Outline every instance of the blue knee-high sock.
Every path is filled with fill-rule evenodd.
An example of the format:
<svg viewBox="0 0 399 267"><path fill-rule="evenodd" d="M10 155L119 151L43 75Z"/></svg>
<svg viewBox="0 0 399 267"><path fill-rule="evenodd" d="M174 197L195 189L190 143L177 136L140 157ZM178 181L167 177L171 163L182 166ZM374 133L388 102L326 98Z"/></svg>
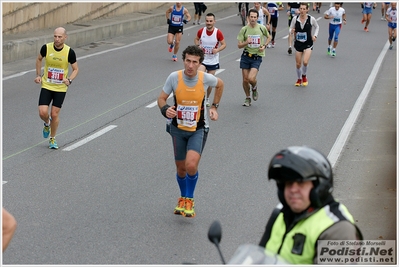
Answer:
<svg viewBox="0 0 399 267"><path fill-rule="evenodd" d="M181 197L186 197L187 180L186 177L182 177L184 178L178 176L178 174L176 174L177 183L178 183L180 189L181 195Z"/></svg>
<svg viewBox="0 0 399 267"><path fill-rule="evenodd" d="M198 170L197 173L193 176L192 176L187 173L186 176L187 183L185 184L187 185L186 192L186 197L189 198L194 198L194 194L195 188L198 178Z"/></svg>

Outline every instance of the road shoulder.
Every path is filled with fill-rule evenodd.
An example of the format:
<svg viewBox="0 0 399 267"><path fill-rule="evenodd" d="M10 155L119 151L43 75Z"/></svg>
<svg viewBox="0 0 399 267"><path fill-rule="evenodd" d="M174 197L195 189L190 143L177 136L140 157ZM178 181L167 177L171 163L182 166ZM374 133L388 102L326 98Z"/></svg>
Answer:
<svg viewBox="0 0 399 267"><path fill-rule="evenodd" d="M387 240L396 240L397 212L397 175L396 171L397 153L397 78L396 54L392 56L395 51L388 50L374 84L356 123L354 129L334 170L335 177L334 196L345 204L350 210L363 233L365 239L372 240L382 239Z"/></svg>

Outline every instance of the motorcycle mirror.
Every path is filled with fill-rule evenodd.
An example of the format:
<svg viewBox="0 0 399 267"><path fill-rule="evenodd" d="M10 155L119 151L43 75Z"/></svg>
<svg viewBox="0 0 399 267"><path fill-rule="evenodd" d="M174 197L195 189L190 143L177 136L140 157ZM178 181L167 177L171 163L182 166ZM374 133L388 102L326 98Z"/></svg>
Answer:
<svg viewBox="0 0 399 267"><path fill-rule="evenodd" d="M221 225L219 221L214 221L211 225L208 231L208 237L211 242L215 244L215 245L220 243L221 239L222 232L221 227Z"/></svg>
<svg viewBox="0 0 399 267"><path fill-rule="evenodd" d="M214 221L211 225L208 231L208 237L211 242L217 247L219 253L223 264L226 264L223 256L219 247L219 242L220 244L222 234L221 225L219 221Z"/></svg>

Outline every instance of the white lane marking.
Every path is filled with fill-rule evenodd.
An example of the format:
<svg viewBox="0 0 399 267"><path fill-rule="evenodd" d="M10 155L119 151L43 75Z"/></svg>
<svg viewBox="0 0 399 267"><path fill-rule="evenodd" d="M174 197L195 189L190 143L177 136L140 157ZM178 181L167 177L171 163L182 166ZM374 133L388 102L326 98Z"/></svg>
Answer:
<svg viewBox="0 0 399 267"><path fill-rule="evenodd" d="M353 108L338 136L328 156L330 163L333 168L337 161L341 154L342 150L345 145L355 123L359 115L368 96L382 63L382 62L389 47L389 42L388 40L376 61L363 89L356 102L355 103Z"/></svg>
<svg viewBox="0 0 399 267"><path fill-rule="evenodd" d="M226 69L218 69L217 71L216 69L215 75L217 75L225 70Z"/></svg>
<svg viewBox="0 0 399 267"><path fill-rule="evenodd" d="M156 106L157 105L157 101L155 101L150 104L145 107L147 108L152 108ZM224 71L226 69L218 69L217 71L216 69L215 75L216 75ZM173 91L168 98L168 99L172 97L173 95Z"/></svg>
<svg viewBox="0 0 399 267"><path fill-rule="evenodd" d="M70 151L78 147L83 145L96 138L117 127L116 125L111 125L101 130L90 136L85 138L78 142L70 146L63 149L63 151Z"/></svg>
<svg viewBox="0 0 399 267"><path fill-rule="evenodd" d="M157 101L155 101L150 104L145 107L147 108L152 108L156 106L157 105ZM169 95L168 99L172 97L173 96L173 92Z"/></svg>
<svg viewBox="0 0 399 267"><path fill-rule="evenodd" d="M3 181L2 184L6 184L7 182L8 181Z"/></svg>
<svg viewBox="0 0 399 267"><path fill-rule="evenodd" d="M2 81L7 80L13 78L14 78L25 75L26 74L30 72L36 71L34 70L29 70L31 71L26 71L18 73L8 76L2 79L4 80Z"/></svg>

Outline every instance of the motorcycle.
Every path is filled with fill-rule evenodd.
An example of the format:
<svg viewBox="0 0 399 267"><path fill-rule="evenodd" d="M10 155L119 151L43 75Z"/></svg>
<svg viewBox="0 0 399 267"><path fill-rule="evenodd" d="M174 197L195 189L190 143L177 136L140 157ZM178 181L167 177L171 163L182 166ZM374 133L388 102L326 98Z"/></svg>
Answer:
<svg viewBox="0 0 399 267"><path fill-rule="evenodd" d="M232 257L227 263L227 264L238 265L254 265L258 264L267 265L288 265L290 264L280 256L265 250L265 248L252 244L245 244L239 246L235 252ZM208 231L208 238L216 247L218 251L221 258L222 263L226 264L226 262L221 251L219 246L222 236L222 232L221 225L219 221L214 221L211 225Z"/></svg>

